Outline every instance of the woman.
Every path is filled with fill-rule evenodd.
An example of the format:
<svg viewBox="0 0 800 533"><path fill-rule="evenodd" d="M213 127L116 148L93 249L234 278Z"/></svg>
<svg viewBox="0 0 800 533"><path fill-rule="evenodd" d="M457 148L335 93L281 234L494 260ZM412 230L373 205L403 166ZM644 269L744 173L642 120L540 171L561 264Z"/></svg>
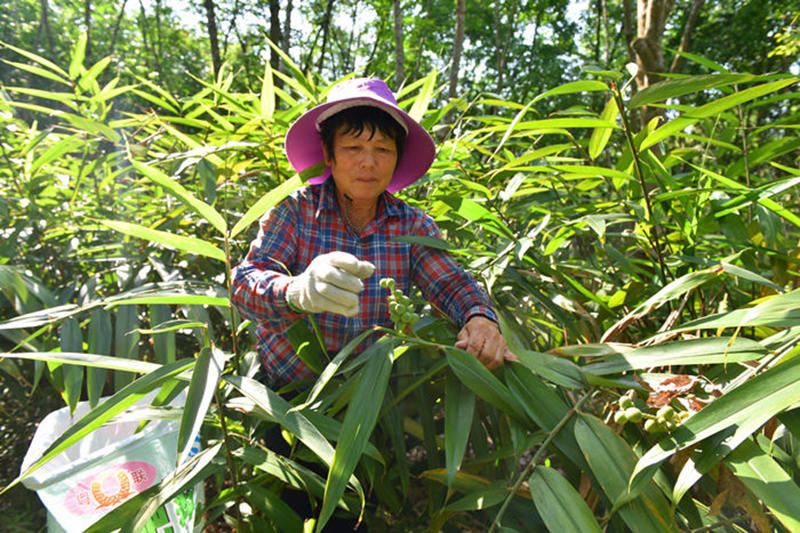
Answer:
<svg viewBox="0 0 800 533"><path fill-rule="evenodd" d="M416 181L428 170L435 156L434 142L422 126L398 107L393 94L382 80L362 78L345 81L330 89L327 102L306 112L291 126L286 137L287 158L298 173L323 161L327 164L323 174L309 180L309 187L298 190L264 216L259 233L243 263L234 272L233 303L242 314L257 324L259 354L272 387L314 376L295 354L284 333L288 327L307 313L314 314L329 353L335 353L351 338L375 325L391 326L386 301L387 291L379 286L380 278L393 277L399 290L407 293L412 281L420 288L424 297L448 314L461 327L456 345L470 352L491 370L506 360L516 360L499 331L489 297L446 252L419 245L392 241L392 237L410 235L441 237L431 217L391 195Z"/></svg>

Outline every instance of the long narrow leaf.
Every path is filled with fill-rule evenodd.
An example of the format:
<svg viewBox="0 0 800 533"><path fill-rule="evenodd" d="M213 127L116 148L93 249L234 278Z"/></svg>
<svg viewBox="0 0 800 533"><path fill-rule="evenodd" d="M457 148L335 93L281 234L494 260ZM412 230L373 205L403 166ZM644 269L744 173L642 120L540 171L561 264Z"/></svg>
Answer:
<svg viewBox="0 0 800 533"><path fill-rule="evenodd" d="M396 344L395 340L385 337L374 344L380 347L370 358L360 373L354 394L346 413L326 484L323 503L315 531L321 531L331 516L344 491L347 481L351 476L364 450L376 422L386 390L392 366L392 352Z"/></svg>
<svg viewBox="0 0 800 533"><path fill-rule="evenodd" d="M225 364L225 354L215 346L211 347L205 347L201 350L192 373L192 378L188 390L178 435L176 464L179 468L189 456L190 452L218 386L219 380Z"/></svg>
<svg viewBox="0 0 800 533"><path fill-rule="evenodd" d="M731 454L726 462L738 479L760 499L761 499L788 531L800 531L800 489L787 472L772 458L747 439Z"/></svg>
<svg viewBox="0 0 800 533"><path fill-rule="evenodd" d="M134 161L131 161L132 166L142 174L165 189L173 193L182 201L215 227L218 231L224 235L227 233L227 226L224 219L212 206L197 198L178 182L172 179L157 168Z"/></svg>
<svg viewBox="0 0 800 533"><path fill-rule="evenodd" d="M0 494L18 483L22 479L42 466L57 455L71 446L115 416L131 406L148 393L167 381L174 378L194 364L194 360L182 359L171 364L162 366L156 370L138 379L115 394L96 408L88 413L75 424L68 429L46 449L41 458L1 491Z"/></svg>
<svg viewBox="0 0 800 533"><path fill-rule="evenodd" d="M642 486L648 482L660 464L676 452L728 428L733 425L759 426L794 403L800 395L800 357L795 357L746 382L714 401L677 428L673 433L648 450L638 462L630 480L630 491L635 494Z"/></svg>
<svg viewBox="0 0 800 533"><path fill-rule="evenodd" d="M585 532L601 532L600 527L586 503L572 486L555 470L539 465L534 471L529 481L533 503L550 531L554 533L560 533L564 531Z"/></svg>
<svg viewBox="0 0 800 533"><path fill-rule="evenodd" d="M678 528L667 500L652 482L643 487L642 493L632 499L627 493L627 480L636 462L636 454L624 440L599 420L589 415L582 415L575 425L575 436L588 463L604 492L621 514L625 522L632 531L646 533L655 531L664 532L677 532Z"/></svg>
<svg viewBox="0 0 800 533"><path fill-rule="evenodd" d="M475 394L459 381L453 374L449 373L446 383L445 394L445 451L448 488L452 485L456 474L460 468L469 441L470 429L472 425L475 403Z"/></svg>
<svg viewBox="0 0 800 533"><path fill-rule="evenodd" d="M110 220L100 220L99 222L114 230L125 234L186 252L201 255L225 262L225 253L214 245L206 241L196 238L177 235L135 224L120 221Z"/></svg>

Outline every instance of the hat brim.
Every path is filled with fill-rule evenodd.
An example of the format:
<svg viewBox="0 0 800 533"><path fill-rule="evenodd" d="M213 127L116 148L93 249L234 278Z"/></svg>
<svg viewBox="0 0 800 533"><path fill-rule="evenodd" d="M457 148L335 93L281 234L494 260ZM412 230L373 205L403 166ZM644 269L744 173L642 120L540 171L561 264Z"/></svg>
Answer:
<svg viewBox="0 0 800 533"><path fill-rule="evenodd" d="M285 141L287 158L295 170L299 173L323 161L324 157L321 137L317 127L317 121L322 114L331 107L350 101L357 101L357 105L371 105L391 112L395 115L399 115L403 120L407 129L407 136L402 156L398 162L391 181L387 187L388 192L393 193L413 183L422 177L430 167L435 157L435 144L428 132L415 120L400 108L392 106L377 98L362 97L339 100L318 105L300 116L288 130ZM324 182L331 174L331 167L326 167L323 173L308 180L309 184L318 184ZM368 99L369 103L363 101Z"/></svg>

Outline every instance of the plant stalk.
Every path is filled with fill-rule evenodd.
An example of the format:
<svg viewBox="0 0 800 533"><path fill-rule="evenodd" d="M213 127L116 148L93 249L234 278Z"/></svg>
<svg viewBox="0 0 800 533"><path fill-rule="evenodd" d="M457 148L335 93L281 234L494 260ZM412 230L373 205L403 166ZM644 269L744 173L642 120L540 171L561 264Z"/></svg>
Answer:
<svg viewBox="0 0 800 533"><path fill-rule="evenodd" d="M661 250L659 235L656 223L652 219L653 211L651 202L644 178L640 157L635 145L627 115L627 110L625 107L621 94L615 83L612 86L612 93L616 101L620 111L620 116L623 123L623 130L633 158L637 176L639 180L645 202L647 221L651 226L651 231L647 233L647 238L654 250L659 264L659 275L663 284L667 284L666 273L666 268Z"/></svg>
<svg viewBox="0 0 800 533"><path fill-rule="evenodd" d="M530 477L537 465L539 460L555 437L565 426L569 420L596 391L591 389L570 409L553 429L549 432L548 436L540 446L536 453L518 478L502 505L489 530L489 533L494 533L497 529L501 520L511 501L522 485L522 483Z"/></svg>

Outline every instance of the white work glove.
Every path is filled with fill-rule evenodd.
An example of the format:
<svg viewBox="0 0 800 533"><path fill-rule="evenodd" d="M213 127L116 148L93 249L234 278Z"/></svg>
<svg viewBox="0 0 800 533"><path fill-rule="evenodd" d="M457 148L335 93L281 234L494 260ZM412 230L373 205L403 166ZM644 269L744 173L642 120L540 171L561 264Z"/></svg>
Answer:
<svg viewBox="0 0 800 533"><path fill-rule="evenodd" d="M374 265L367 261L362 261L350 254L342 251L335 251L315 257L302 274L293 278L288 285L286 297L288 303L295 308L309 313L330 312L350 317L358 314L359 294L363 288L362 279L369 277L375 270Z"/></svg>

